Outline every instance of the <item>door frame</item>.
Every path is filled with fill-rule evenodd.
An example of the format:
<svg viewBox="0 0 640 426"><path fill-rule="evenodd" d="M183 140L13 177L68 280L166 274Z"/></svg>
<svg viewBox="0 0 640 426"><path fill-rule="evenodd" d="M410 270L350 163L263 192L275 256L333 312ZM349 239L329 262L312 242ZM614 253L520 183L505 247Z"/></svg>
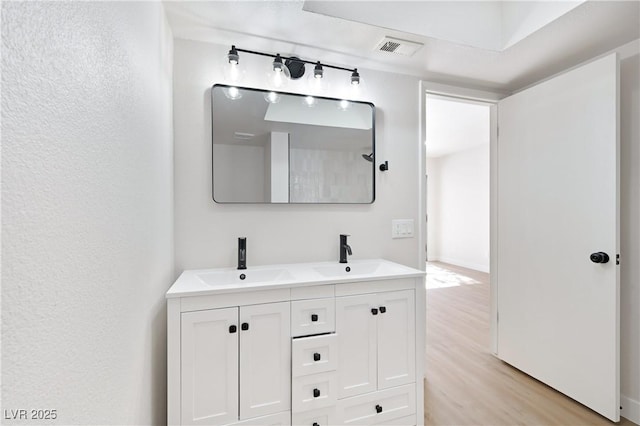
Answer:
<svg viewBox="0 0 640 426"><path fill-rule="evenodd" d="M419 84L419 168L418 184L419 188L418 243L419 248L418 261L421 269L426 271L426 234L427 230L426 211L426 128L427 124L426 111L426 99L428 95L437 96L456 100L488 104L490 108L490 271L497 270L497 196L497 138L498 134L497 111L497 102L510 95L510 93L494 92L449 85L421 80ZM497 274L490 274L490 350L497 355L498 342L497 323Z"/></svg>

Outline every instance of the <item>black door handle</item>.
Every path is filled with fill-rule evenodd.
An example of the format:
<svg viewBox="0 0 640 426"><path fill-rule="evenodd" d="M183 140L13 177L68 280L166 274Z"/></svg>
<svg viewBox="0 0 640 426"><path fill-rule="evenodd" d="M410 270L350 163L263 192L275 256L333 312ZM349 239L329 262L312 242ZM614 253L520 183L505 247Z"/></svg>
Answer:
<svg viewBox="0 0 640 426"><path fill-rule="evenodd" d="M320 390L316 388L316 389L313 390L313 397L316 398L320 396Z"/></svg>
<svg viewBox="0 0 640 426"><path fill-rule="evenodd" d="M317 322L318 320L318 315L316 314L312 314L311 317L311 321L313 322Z"/></svg>
<svg viewBox="0 0 640 426"><path fill-rule="evenodd" d="M590 260L595 263L600 263L604 264L609 262L609 257L607 253L601 252L595 252L597 253L592 253L590 256Z"/></svg>
<svg viewBox="0 0 640 426"><path fill-rule="evenodd" d="M321 356L320 353L314 353L313 356L314 361L316 361L316 362L321 360Z"/></svg>
<svg viewBox="0 0 640 426"><path fill-rule="evenodd" d="M247 323L242 323L241 326L241 330L245 331L249 330L249 324Z"/></svg>
<svg viewBox="0 0 640 426"><path fill-rule="evenodd" d="M382 406L378 405L375 406L376 412L377 413L381 413L383 411Z"/></svg>

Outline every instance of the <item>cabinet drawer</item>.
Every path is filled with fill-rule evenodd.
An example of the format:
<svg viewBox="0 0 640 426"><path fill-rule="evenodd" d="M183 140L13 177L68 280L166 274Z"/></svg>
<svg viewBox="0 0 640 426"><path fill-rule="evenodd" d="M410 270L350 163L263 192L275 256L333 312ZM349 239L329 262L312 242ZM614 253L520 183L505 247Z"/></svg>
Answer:
<svg viewBox="0 0 640 426"><path fill-rule="evenodd" d="M335 331L335 298L324 298L322 299L315 299L295 301L291 302L291 317L292 321L291 328L292 336L294 337L311 335Z"/></svg>
<svg viewBox="0 0 640 426"><path fill-rule="evenodd" d="M327 372L293 378L292 389L292 412L297 413L322 408L334 406L337 400L337 372Z"/></svg>
<svg viewBox="0 0 640 426"><path fill-rule="evenodd" d="M296 339L293 339L292 348L292 376L296 377L330 371L336 370L338 358L337 353L337 336L334 334L315 336Z"/></svg>
<svg viewBox="0 0 640 426"><path fill-rule="evenodd" d="M415 384L410 384L404 386L396 387L355 397L339 400L336 406L337 414L337 424L354 425L367 425L393 423L392 420L399 418L407 417L416 412Z"/></svg>
<svg viewBox="0 0 640 426"><path fill-rule="evenodd" d="M329 407L331 408L326 408L298 413L294 413L292 416L292 425L299 426L331 426L336 424L335 413L335 407Z"/></svg>

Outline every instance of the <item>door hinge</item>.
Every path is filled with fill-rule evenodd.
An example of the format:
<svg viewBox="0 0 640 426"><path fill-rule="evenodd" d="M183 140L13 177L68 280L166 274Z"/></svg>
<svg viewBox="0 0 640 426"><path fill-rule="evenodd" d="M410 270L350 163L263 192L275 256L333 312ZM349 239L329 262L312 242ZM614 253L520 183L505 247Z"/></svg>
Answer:
<svg viewBox="0 0 640 426"><path fill-rule="evenodd" d="M616 254L616 265L620 265L620 254Z"/></svg>

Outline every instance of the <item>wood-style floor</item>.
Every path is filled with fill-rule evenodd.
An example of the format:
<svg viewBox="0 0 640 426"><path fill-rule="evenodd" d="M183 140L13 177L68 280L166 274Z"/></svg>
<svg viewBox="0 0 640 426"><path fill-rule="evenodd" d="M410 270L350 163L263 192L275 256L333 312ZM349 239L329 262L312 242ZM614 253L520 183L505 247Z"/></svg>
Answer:
<svg viewBox="0 0 640 426"><path fill-rule="evenodd" d="M616 425L589 409L496 358L489 351L489 274L431 261L428 269L427 302L427 335L425 401L425 425ZM453 273L461 275L461 285L448 286L457 279ZM618 425L631 426L636 424L622 418Z"/></svg>

